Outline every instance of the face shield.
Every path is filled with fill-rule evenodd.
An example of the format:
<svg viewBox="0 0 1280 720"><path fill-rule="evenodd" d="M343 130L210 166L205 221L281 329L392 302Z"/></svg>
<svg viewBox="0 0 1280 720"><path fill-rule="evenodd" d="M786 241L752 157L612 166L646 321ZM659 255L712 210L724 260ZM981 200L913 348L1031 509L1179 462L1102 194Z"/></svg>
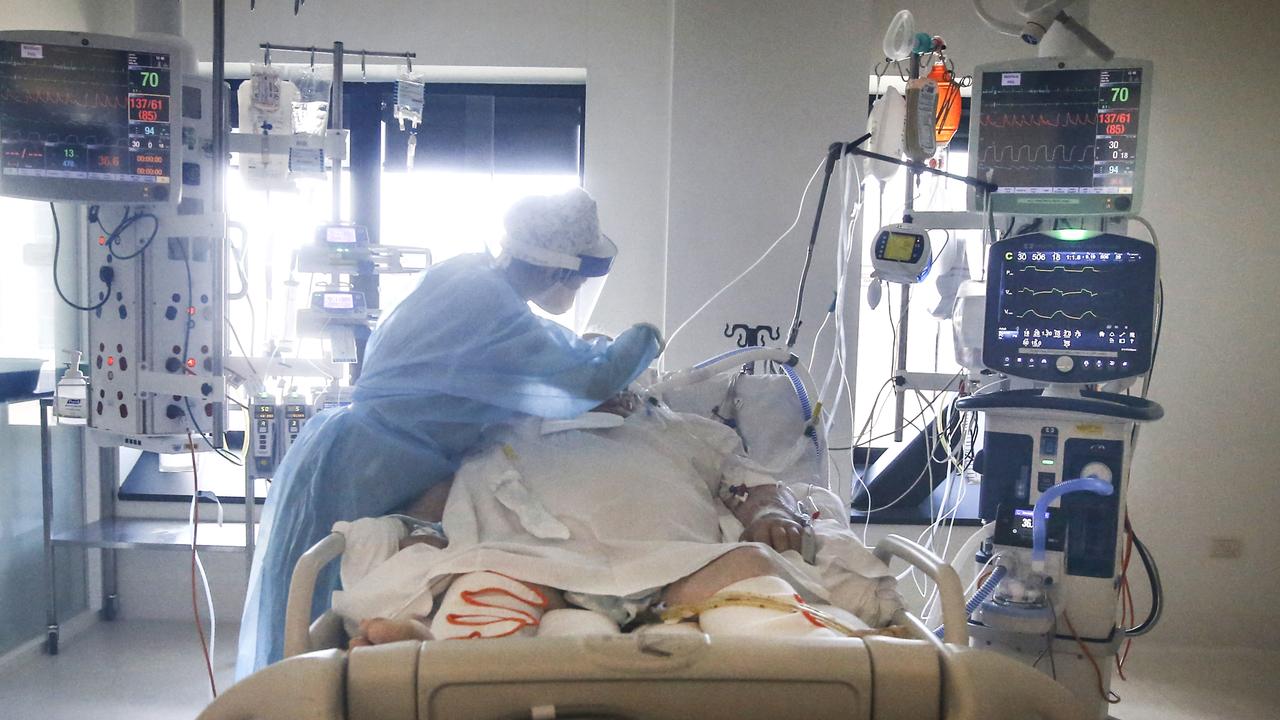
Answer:
<svg viewBox="0 0 1280 720"><path fill-rule="evenodd" d="M593 313L617 252L616 246L607 236L601 235L600 242L597 247L581 256L582 264L577 274L583 279L577 291L576 301L573 308L573 329L580 334L586 332Z"/></svg>
<svg viewBox="0 0 1280 720"><path fill-rule="evenodd" d="M579 333L584 332L591 317L609 271L617 254L617 246L606 236L600 235L597 244L577 255L568 255L539 248L515 247L509 241L504 247L504 253L526 262L554 269L554 280L550 287L529 299L551 315L561 315L572 309L572 328Z"/></svg>

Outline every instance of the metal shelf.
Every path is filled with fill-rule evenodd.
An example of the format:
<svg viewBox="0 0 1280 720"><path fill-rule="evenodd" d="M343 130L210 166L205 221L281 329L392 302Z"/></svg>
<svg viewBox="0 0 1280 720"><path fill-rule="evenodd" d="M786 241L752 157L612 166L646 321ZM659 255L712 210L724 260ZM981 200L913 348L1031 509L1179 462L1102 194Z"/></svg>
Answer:
<svg viewBox="0 0 1280 720"><path fill-rule="evenodd" d="M189 523L177 520L133 519L128 518L106 518L83 527L53 534L52 540L55 545L69 545L108 549L150 549L189 550L191 543L191 529ZM246 546L245 524L241 522L226 522L222 524L200 522L197 547L202 550L217 552L245 552Z"/></svg>

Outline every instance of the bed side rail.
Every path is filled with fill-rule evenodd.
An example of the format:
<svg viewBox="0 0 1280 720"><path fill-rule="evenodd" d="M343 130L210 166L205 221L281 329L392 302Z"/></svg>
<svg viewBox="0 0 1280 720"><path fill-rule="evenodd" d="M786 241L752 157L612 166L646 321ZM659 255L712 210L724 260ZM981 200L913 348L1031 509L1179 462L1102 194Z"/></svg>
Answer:
<svg viewBox="0 0 1280 720"><path fill-rule="evenodd" d="M875 556L887 565L893 557L899 558L925 573L937 586L941 603L944 628L944 641L949 644L968 646L967 618L962 584L955 569L929 550L899 535L889 535L878 543L874 551Z"/></svg>
<svg viewBox="0 0 1280 720"><path fill-rule="evenodd" d="M335 650L314 653L269 666L244 679L227 689L198 716L197 720L347 720L346 661L345 653Z"/></svg>
<svg viewBox="0 0 1280 720"><path fill-rule="evenodd" d="M1099 711L1090 708L1069 690L1044 673L1018 661L989 650L948 646L942 654L945 720L1096 720Z"/></svg>
<svg viewBox="0 0 1280 720"><path fill-rule="evenodd" d="M292 575L286 611L284 658L310 652L310 642L311 610L317 579L321 571L331 562L340 556L345 548L345 535L334 532L306 551L299 559Z"/></svg>

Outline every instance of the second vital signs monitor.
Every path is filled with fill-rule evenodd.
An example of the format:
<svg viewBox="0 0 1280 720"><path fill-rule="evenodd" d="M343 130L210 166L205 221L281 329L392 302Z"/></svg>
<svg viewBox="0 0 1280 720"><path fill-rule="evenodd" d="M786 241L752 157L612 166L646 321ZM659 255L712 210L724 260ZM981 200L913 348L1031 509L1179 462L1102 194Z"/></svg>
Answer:
<svg viewBox="0 0 1280 720"><path fill-rule="evenodd" d="M181 67L183 46L177 42L49 31L45 32L0 32L0 194L34 199L100 203L105 202L149 203L178 201L180 184L173 180L180 167L182 138L175 137L173 128L182 126Z"/></svg>
<svg viewBox="0 0 1280 720"><path fill-rule="evenodd" d="M969 175L996 183L1000 188L989 196L992 211L999 214L1063 217L1136 214L1140 208L1150 96L1151 64L1146 61L1117 59L1107 62L1086 59L1044 58L978 66L975 70L970 122ZM971 191L970 209L985 210L985 199Z"/></svg>

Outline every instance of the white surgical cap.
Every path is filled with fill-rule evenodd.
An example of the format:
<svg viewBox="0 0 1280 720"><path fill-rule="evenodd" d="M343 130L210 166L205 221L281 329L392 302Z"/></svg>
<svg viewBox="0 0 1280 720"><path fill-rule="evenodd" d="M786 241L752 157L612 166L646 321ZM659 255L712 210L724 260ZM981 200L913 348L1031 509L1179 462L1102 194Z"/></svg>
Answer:
<svg viewBox="0 0 1280 720"><path fill-rule="evenodd" d="M578 270L578 256L600 247L601 241L596 202L584 189L576 188L558 195L525 197L514 203L505 216L506 236L501 244L505 255L537 265Z"/></svg>

